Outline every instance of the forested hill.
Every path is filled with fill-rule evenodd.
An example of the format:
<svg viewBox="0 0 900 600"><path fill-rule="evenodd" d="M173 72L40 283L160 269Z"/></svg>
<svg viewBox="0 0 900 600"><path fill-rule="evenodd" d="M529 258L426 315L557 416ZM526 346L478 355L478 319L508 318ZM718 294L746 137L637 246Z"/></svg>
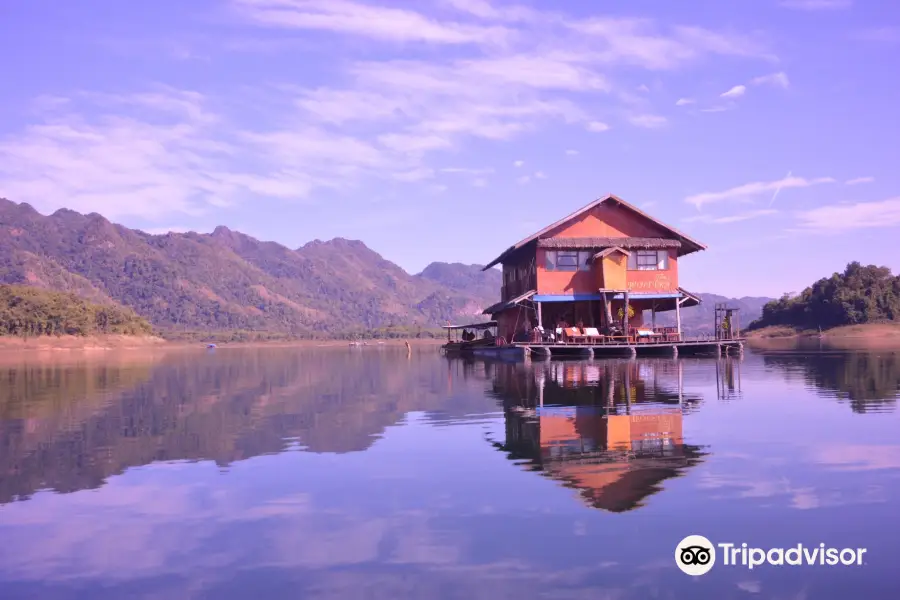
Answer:
<svg viewBox="0 0 900 600"><path fill-rule="evenodd" d="M481 273L481 265L432 264L419 275L410 274L356 240L313 241L297 249L259 240L221 226L211 234L183 233L152 235L111 223L99 214L83 215L65 208L45 217L28 205L0 199L0 283L21 284L71 293L95 303L126 305L164 332L209 331L236 331L273 332L295 336L321 336L394 327L411 331L452 321L481 319L481 309L497 301L502 277L496 268Z"/></svg>
<svg viewBox="0 0 900 600"><path fill-rule="evenodd" d="M151 325L144 319L136 315L132 310L110 304L101 305L90 303L72 294L45 290L28 286L0 285L0 336L8 335L25 337L47 335L74 335L83 336L103 334L147 335L153 331Z"/></svg>
<svg viewBox="0 0 900 600"><path fill-rule="evenodd" d="M840 326L900 320L900 276L894 276L889 268L870 265L864 266L857 262L849 263L843 273L835 273L830 277L819 280L794 297L786 295L765 305L760 318L751 324L751 330L769 326L786 326L801 329L826 329Z"/></svg>

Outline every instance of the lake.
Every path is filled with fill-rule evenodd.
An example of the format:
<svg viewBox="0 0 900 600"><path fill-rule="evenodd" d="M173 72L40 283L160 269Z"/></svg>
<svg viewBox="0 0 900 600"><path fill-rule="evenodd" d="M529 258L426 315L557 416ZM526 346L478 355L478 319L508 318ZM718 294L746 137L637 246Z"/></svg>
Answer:
<svg viewBox="0 0 900 600"><path fill-rule="evenodd" d="M447 359L434 347L372 347L223 349L35 363L24 357L0 366L0 598L11 599L341 598L582 599L677 598L894 599L900 591L900 416L897 411L900 354L891 352L783 351L739 357L535 362L523 364ZM691 577L676 566L676 548L688 534L740 548L804 548L800 552L864 548L859 564L763 565L725 564L730 551L718 545L710 572Z"/></svg>

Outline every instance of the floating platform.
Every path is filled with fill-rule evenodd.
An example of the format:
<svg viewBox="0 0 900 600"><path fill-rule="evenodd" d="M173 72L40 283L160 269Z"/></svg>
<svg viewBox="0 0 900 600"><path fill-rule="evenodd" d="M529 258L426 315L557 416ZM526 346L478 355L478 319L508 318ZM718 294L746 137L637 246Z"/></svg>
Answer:
<svg viewBox="0 0 900 600"><path fill-rule="evenodd" d="M527 358L543 359L572 357L593 358L649 355L647 356L712 355L738 354L743 352L744 338L722 340L692 340L660 342L585 344L568 344L516 343L505 346L485 346L471 349L471 353L475 356L514 360L519 360Z"/></svg>

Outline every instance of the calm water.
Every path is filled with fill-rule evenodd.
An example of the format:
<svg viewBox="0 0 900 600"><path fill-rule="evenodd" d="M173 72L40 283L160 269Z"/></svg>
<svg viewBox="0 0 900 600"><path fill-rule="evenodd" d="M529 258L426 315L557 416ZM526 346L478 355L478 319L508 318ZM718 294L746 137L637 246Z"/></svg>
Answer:
<svg viewBox="0 0 900 600"><path fill-rule="evenodd" d="M0 599L28 598L199 598L570 599L678 598L895 599L900 595L900 416L897 411L900 354L750 353L739 359L670 359L510 364L449 360L430 349L365 348L248 350L218 349L104 363L0 366ZM863 566L716 566L702 578L685 575L674 565L675 546L688 534L764 548L797 546L867 547Z"/></svg>

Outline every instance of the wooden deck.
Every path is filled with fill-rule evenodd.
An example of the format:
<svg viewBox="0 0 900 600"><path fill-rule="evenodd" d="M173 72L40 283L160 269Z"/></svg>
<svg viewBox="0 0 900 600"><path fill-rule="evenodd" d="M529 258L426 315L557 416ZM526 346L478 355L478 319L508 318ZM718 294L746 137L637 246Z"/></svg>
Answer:
<svg viewBox="0 0 900 600"><path fill-rule="evenodd" d="M608 357L627 355L664 355L677 356L681 354L690 355L718 355L743 353L745 338L718 339L704 338L659 342L607 341L591 343L558 343L518 342L505 346L491 346L474 349L474 355L490 357L521 358L584 357L591 358Z"/></svg>

